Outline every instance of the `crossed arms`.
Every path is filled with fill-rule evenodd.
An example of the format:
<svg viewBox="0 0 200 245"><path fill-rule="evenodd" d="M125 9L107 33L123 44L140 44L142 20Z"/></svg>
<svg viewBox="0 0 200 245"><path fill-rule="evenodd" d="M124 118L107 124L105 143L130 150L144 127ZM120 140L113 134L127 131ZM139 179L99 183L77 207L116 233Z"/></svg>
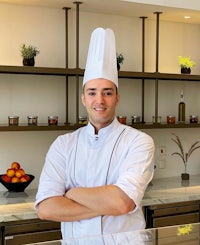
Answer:
<svg viewBox="0 0 200 245"><path fill-rule="evenodd" d="M124 191L123 191L118 187L114 185L108 185L104 186L90 188L78 187L71 189L66 192L64 196L57 196L48 198L39 203L38 208L38 214L39 218L48 220L52 220L60 222L76 221L78 220L89 219L94 217L106 215L115 216L125 214L131 211L135 208L135 204L132 199L129 198Z"/></svg>

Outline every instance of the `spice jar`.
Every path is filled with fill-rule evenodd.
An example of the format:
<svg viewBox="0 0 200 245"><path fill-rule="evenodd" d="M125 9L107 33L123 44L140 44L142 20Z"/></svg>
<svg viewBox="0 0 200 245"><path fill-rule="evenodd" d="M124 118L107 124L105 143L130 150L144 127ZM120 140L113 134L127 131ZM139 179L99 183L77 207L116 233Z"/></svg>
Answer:
<svg viewBox="0 0 200 245"><path fill-rule="evenodd" d="M48 123L49 127L51 125L58 125L58 116L48 116Z"/></svg>
<svg viewBox="0 0 200 245"><path fill-rule="evenodd" d="M191 115L190 118L190 123L198 123L198 116Z"/></svg>
<svg viewBox="0 0 200 245"><path fill-rule="evenodd" d="M8 122L9 126L18 126L19 122L19 116L9 116L8 118Z"/></svg>
<svg viewBox="0 0 200 245"><path fill-rule="evenodd" d="M126 124L126 116L118 116L117 118L120 123L125 124Z"/></svg>
<svg viewBox="0 0 200 245"><path fill-rule="evenodd" d="M169 115L168 117L167 115L167 123L170 124L175 124L176 117L174 116Z"/></svg>
<svg viewBox="0 0 200 245"><path fill-rule="evenodd" d="M163 117L159 116L157 117L157 121L155 120L155 116L153 116L152 119L153 123L161 123L161 118Z"/></svg>
<svg viewBox="0 0 200 245"><path fill-rule="evenodd" d="M85 116L79 116L79 124L86 125L87 123L87 117Z"/></svg>
<svg viewBox="0 0 200 245"><path fill-rule="evenodd" d="M139 123L140 123L140 116L135 115L131 117L132 119L132 124Z"/></svg>
<svg viewBox="0 0 200 245"><path fill-rule="evenodd" d="M27 116L28 121L28 125L31 126L36 126L37 124L37 122L38 116Z"/></svg>

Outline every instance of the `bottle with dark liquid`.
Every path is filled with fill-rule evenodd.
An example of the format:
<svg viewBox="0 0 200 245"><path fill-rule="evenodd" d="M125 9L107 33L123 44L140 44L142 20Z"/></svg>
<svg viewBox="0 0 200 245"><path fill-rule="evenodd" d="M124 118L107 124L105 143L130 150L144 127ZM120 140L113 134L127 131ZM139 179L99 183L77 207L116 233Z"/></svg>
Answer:
<svg viewBox="0 0 200 245"><path fill-rule="evenodd" d="M185 106L186 108L184 101L183 91L181 91L180 101L178 105L178 122L181 123L185 123Z"/></svg>

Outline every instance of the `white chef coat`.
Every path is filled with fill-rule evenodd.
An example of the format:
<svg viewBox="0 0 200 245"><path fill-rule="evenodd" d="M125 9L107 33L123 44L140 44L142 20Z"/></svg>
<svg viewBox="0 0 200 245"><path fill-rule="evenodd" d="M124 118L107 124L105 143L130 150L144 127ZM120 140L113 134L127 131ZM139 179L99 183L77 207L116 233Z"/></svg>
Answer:
<svg viewBox="0 0 200 245"><path fill-rule="evenodd" d="M124 191L136 204L136 208L130 213L118 216L102 216L89 219L72 222L62 222L61 225L63 239L86 236L120 232L141 229L145 228L145 223L141 207L141 203L145 190L153 175L154 163L153 165L154 145L152 138L143 132L126 125L122 124L115 118L111 124L106 127L99 130L98 135L95 135L94 128L89 122L87 126L82 127L75 131L59 136L53 143L48 151L43 169L40 177L40 181L35 204L36 208L38 203L47 198L55 196L63 196L66 191L74 187L95 187L110 184L116 185Z"/></svg>

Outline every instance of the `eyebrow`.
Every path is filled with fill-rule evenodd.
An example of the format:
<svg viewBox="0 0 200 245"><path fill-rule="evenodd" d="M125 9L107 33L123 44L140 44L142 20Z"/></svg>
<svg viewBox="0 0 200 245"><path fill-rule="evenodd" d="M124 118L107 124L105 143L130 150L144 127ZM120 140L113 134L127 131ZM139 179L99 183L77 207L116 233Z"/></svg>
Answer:
<svg viewBox="0 0 200 245"><path fill-rule="evenodd" d="M89 88L85 91L93 91L97 90L97 88ZM113 90L115 89L111 88L103 88L102 90L104 91Z"/></svg>

